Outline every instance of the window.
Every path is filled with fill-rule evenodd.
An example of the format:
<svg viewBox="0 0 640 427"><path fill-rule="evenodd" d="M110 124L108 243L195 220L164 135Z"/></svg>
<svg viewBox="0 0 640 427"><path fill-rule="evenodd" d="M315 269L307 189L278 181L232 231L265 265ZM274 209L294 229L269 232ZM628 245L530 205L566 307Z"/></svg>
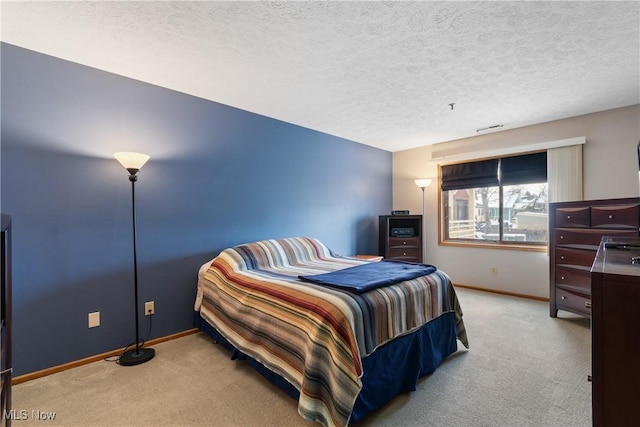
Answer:
<svg viewBox="0 0 640 427"><path fill-rule="evenodd" d="M474 243L501 245L518 245L541 246L546 245L548 224L547 205L547 152L538 153L441 166L442 184L443 242Z"/></svg>

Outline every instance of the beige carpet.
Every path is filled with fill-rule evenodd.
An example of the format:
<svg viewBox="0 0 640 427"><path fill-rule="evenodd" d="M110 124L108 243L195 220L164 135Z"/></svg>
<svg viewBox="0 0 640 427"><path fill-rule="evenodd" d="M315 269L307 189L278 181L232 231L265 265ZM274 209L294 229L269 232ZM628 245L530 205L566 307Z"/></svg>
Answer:
<svg viewBox="0 0 640 427"><path fill-rule="evenodd" d="M458 288L471 347L468 351L462 346L431 375L421 380L417 391L399 396L383 408L352 426L591 426L591 386L586 379L591 366L589 320L561 312L558 319L549 318L547 303ZM297 413L295 401L270 384L244 363L230 360L227 352L200 333L154 346L157 357L143 365L126 368L105 360L14 386L13 407L24 420L13 420L13 426L306 426L318 425L303 420ZM55 419L47 421L36 419L38 410L42 414L55 413Z"/></svg>

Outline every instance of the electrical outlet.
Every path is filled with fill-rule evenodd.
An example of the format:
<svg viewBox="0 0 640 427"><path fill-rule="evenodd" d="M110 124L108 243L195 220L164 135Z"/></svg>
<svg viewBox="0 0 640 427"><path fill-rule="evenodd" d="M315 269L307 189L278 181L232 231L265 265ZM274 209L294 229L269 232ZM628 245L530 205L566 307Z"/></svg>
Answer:
<svg viewBox="0 0 640 427"><path fill-rule="evenodd" d="M93 312L88 314L88 328L92 328L100 326L100 312Z"/></svg>
<svg viewBox="0 0 640 427"><path fill-rule="evenodd" d="M147 301L149 302L145 302L145 314L146 316L155 314L155 310L154 301Z"/></svg>

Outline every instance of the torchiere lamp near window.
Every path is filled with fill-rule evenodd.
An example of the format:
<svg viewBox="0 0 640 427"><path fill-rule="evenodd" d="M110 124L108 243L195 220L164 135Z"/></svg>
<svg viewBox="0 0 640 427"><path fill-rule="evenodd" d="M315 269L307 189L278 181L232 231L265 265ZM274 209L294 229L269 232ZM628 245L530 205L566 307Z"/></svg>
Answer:
<svg viewBox="0 0 640 427"><path fill-rule="evenodd" d="M148 160L150 156L144 154L132 152L119 152L114 154L114 157L126 168L129 173L129 179L132 185L132 208L133 230L133 251L134 273L134 296L135 306L134 308L136 336L135 349L125 351L120 357L118 361L119 365L129 366L141 364L151 360L155 355L155 350L152 348L141 348L139 339L138 292L137 258L136 241L136 220L135 197L135 183L137 180L137 173Z"/></svg>
<svg viewBox="0 0 640 427"><path fill-rule="evenodd" d="M425 188L429 186L432 182L432 179L415 179L414 181L417 186L421 188L422 192L422 234L423 238L422 247L422 262L425 263L426 261L426 238L425 215Z"/></svg>

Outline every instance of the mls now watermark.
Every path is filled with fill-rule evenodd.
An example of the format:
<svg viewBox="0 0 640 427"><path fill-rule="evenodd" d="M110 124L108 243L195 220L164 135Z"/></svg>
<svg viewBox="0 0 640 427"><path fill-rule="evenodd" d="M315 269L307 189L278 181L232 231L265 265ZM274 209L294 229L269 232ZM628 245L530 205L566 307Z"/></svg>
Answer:
<svg viewBox="0 0 640 427"><path fill-rule="evenodd" d="M56 412L51 411L33 410L29 411L24 409L20 410L12 409L8 411L4 409L4 415L5 419L10 420L14 420L18 421L23 420L36 420L49 421L54 420L56 416Z"/></svg>

